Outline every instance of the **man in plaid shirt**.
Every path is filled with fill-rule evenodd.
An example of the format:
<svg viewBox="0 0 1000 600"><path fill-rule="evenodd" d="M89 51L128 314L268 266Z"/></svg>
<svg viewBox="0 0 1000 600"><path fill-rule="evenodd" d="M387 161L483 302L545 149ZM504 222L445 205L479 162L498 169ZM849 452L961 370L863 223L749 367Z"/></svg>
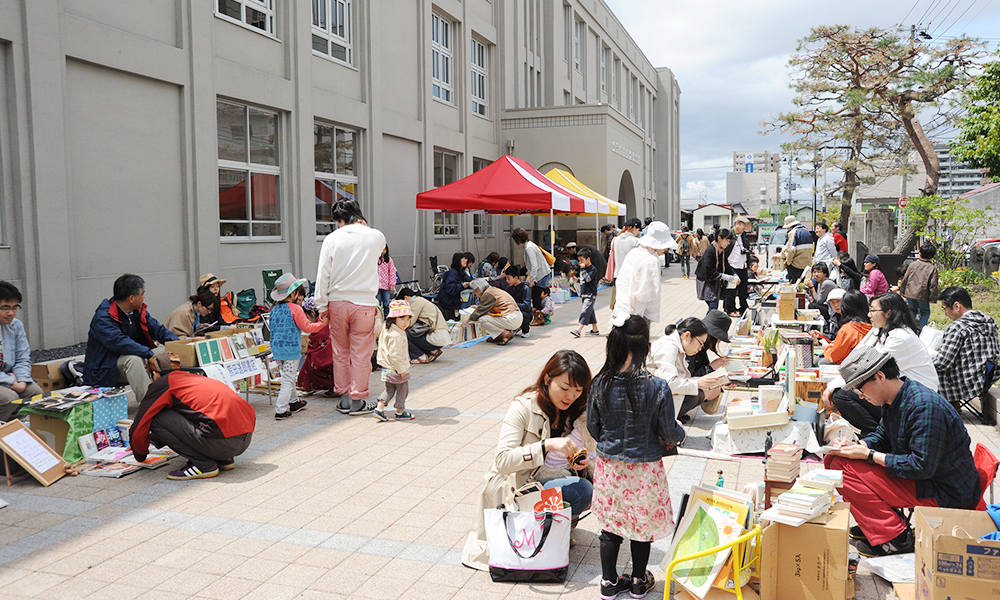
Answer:
<svg viewBox="0 0 1000 600"><path fill-rule="evenodd" d="M947 317L953 321L945 330L941 346L933 360L939 379L939 393L953 404L980 396L984 388L984 378L987 360L997 365L1000 354L1000 339L996 322L991 317L972 309L972 300L967 290L958 286L952 286L939 293L939 299Z"/></svg>
<svg viewBox="0 0 1000 600"><path fill-rule="evenodd" d="M845 381L844 389L852 389L871 404L881 407L882 419L877 429L859 442L837 439L831 443L835 448L825 458L825 468L843 470L843 496L851 505L851 512L858 524L849 531L859 553L865 557L914 552L914 536L908 525L893 509L920 506L937 506L949 508L975 508L983 497L971 448L971 439L960 416L941 395L914 380L900 377L900 370L894 359L871 346L862 346L853 351L842 363L840 372Z"/></svg>

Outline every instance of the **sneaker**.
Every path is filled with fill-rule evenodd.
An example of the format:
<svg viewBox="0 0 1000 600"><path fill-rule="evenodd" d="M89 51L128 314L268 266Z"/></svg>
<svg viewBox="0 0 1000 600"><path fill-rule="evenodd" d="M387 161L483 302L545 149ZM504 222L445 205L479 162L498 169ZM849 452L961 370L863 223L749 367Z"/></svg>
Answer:
<svg viewBox="0 0 1000 600"><path fill-rule="evenodd" d="M570 331L571 335L572 335L577 338L580 338L581 336L580 332L577 330L572 330Z"/></svg>
<svg viewBox="0 0 1000 600"><path fill-rule="evenodd" d="M891 541L878 545L874 545L866 540L857 540L855 546L858 553L865 557L874 557L910 553L914 552L914 536L912 530L908 529Z"/></svg>
<svg viewBox="0 0 1000 600"><path fill-rule="evenodd" d="M228 461L217 461L217 466L220 471L227 471L235 469L235 460L230 460Z"/></svg>
<svg viewBox="0 0 1000 600"><path fill-rule="evenodd" d="M371 414L375 409L377 405L375 401L370 399L362 400L358 409L354 410L355 409L350 410L348 414L351 416L358 416L362 415Z"/></svg>
<svg viewBox="0 0 1000 600"><path fill-rule="evenodd" d="M289 403L289 411L293 413L298 412L306 408L307 401L303 400L296 400L298 401L293 401Z"/></svg>
<svg viewBox="0 0 1000 600"><path fill-rule="evenodd" d="M526 339L530 338L530 332L526 333L521 333L521 337L525 339Z"/></svg>
<svg viewBox="0 0 1000 600"><path fill-rule="evenodd" d="M189 480L215 477L219 472L218 468L209 472L202 472L199 468L189 462L186 467L182 469L174 471L168 473L167 479L172 480Z"/></svg>
<svg viewBox="0 0 1000 600"><path fill-rule="evenodd" d="M600 585L600 597L604 600L612 600L616 598L619 593L629 591L631 586L631 577L627 574L621 574L617 582L611 582L602 579Z"/></svg>
<svg viewBox="0 0 1000 600"><path fill-rule="evenodd" d="M601 335L601 332L598 330L588 330L586 333L589 335L596 336Z"/></svg>
<svg viewBox="0 0 1000 600"><path fill-rule="evenodd" d="M350 401L346 400L348 406L344 406L345 399L342 399L337 408L338 412L344 414L348 414L351 412Z"/></svg>
<svg viewBox="0 0 1000 600"><path fill-rule="evenodd" d="M631 579L630 590L630 597L639 599L644 598L652 590L655 584L655 579L652 573L648 569L645 573L645 577L641 579L637 576L633 576Z"/></svg>
<svg viewBox="0 0 1000 600"><path fill-rule="evenodd" d="M854 526L850 527L849 531L849 535L850 539L859 540L863 540L867 541L866 536L858 524Z"/></svg>
<svg viewBox="0 0 1000 600"><path fill-rule="evenodd" d="M416 418L412 414L405 410L401 413L396 413L394 418L398 421L403 420L413 420Z"/></svg>
<svg viewBox="0 0 1000 600"><path fill-rule="evenodd" d="M381 422L384 422L388 420L383 410L376 409L372 413L377 420Z"/></svg>
<svg viewBox="0 0 1000 600"><path fill-rule="evenodd" d="M284 411L286 412L280 413L275 413L275 420L284 420L289 418L292 416L292 412L289 410Z"/></svg>

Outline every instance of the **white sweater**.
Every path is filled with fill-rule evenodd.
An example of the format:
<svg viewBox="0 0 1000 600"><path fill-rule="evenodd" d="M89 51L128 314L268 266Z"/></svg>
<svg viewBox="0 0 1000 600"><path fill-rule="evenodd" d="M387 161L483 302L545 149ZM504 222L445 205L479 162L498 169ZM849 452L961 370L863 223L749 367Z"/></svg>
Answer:
<svg viewBox="0 0 1000 600"><path fill-rule="evenodd" d="M380 231L358 223L341 227L332 232L325 238L320 253L315 296L320 312L326 312L329 302L338 301L346 301L361 306L375 306L378 287L377 259L386 246L385 236Z"/></svg>
<svg viewBox="0 0 1000 600"><path fill-rule="evenodd" d="M675 330L672 334L659 338L652 344L649 361L654 375L667 381L674 399L675 413L678 413L682 405L684 396L694 396L699 394L697 379L692 377L687 367L687 356L683 349L679 333ZM675 414L675 418L679 415Z"/></svg>
<svg viewBox="0 0 1000 600"><path fill-rule="evenodd" d="M525 243L523 251L526 268L528 272L527 278L529 282L534 283L540 280L551 273L547 260L539 248L534 242L529 241Z"/></svg>

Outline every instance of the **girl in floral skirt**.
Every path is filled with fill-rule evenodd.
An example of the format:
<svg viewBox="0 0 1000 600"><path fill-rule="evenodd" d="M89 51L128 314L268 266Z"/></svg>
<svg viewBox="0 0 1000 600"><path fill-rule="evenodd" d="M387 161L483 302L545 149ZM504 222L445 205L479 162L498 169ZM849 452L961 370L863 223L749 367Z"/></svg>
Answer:
<svg viewBox="0 0 1000 600"><path fill-rule="evenodd" d="M612 328L607 340L606 362L592 384L587 407L587 428L597 442L597 456L592 509L601 525L600 552L603 571L600 592L602 600L612 600L620 593L628 591L632 598L644 598L654 586L654 576L646 569L652 541L671 534L674 525L666 472L662 463L664 448L679 445L686 437L685 431L676 420L671 392L666 381L650 374L644 367L650 346L648 320L633 314L621 327ZM617 561L623 537L630 540L634 575L618 574Z"/></svg>

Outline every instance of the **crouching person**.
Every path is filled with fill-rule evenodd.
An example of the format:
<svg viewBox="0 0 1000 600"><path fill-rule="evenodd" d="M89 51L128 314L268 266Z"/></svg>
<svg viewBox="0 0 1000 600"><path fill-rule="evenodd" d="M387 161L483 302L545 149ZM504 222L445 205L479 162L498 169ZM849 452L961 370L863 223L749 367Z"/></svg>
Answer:
<svg viewBox="0 0 1000 600"><path fill-rule="evenodd" d="M153 382L142 400L130 431L130 438L134 456L139 461L145 460L150 441L157 447L168 446L189 461L184 468L168 473L167 478L173 480L186 480L214 477L221 471L235 468L234 457L243 453L250 444L255 425L255 413L253 407L224 383L193 373L174 371L160 377Z"/></svg>

